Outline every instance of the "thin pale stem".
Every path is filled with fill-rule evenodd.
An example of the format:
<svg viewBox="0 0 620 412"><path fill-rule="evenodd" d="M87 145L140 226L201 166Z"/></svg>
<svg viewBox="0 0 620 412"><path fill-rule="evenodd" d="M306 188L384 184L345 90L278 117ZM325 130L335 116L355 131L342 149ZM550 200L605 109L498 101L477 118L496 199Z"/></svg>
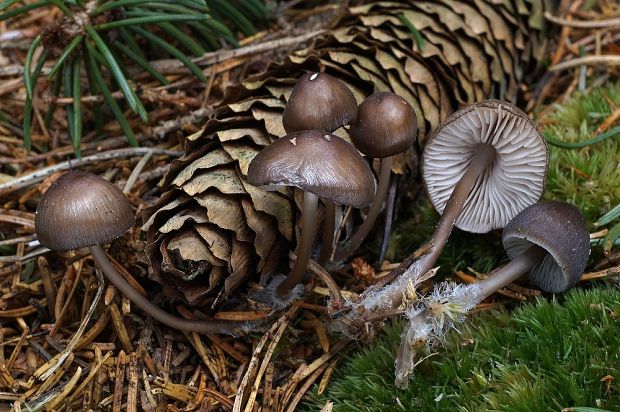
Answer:
<svg viewBox="0 0 620 412"><path fill-rule="evenodd" d="M379 265L384 261L387 250L389 243L393 221L396 196L396 191L398 183L397 175L395 175L389 187L387 196L385 218L384 230L381 244L379 257L378 261Z"/></svg>
<svg viewBox="0 0 620 412"><path fill-rule="evenodd" d="M497 291L513 282L519 278L535 265L541 261L547 253L542 247L535 245L529 248L519 256L512 260L507 264L491 272L486 279L478 283L482 291L481 300L491 295Z"/></svg>
<svg viewBox="0 0 620 412"><path fill-rule="evenodd" d="M325 199L324 218L321 250L318 262L323 267L329 260L333 250L335 231L336 209L335 203Z"/></svg>
<svg viewBox="0 0 620 412"><path fill-rule="evenodd" d="M471 159L466 171L457 184L448 200L443 213L426 249L422 255L415 253L404 260L399 267L393 270L383 281L383 285L390 283L406 272L409 267L417 261L419 266L415 273L423 275L433 268L442 250L446 243L453 228L465 205L465 201L478 180L493 162L496 155L495 149L490 144L481 144ZM402 292L386 298L391 300L394 306L398 306L402 300Z"/></svg>
<svg viewBox="0 0 620 412"><path fill-rule="evenodd" d="M389 157L382 159L381 164L378 185L374 198L367 215L363 222L352 236L348 244L345 249L337 253L336 260L344 260L359 248L361 244L373 227L376 220L379 214L385 198L389 185L389 180L391 173L391 168L393 160L393 157Z"/></svg>
<svg viewBox="0 0 620 412"><path fill-rule="evenodd" d="M107 257L106 253L100 245L95 245L90 247L91 253L95 261L109 281L134 304L152 317L160 322L178 330L208 333L222 333L229 334L241 331L242 327L246 322L240 322L217 320L192 320L186 319L170 314L154 304L132 287L114 267Z"/></svg>
<svg viewBox="0 0 620 412"><path fill-rule="evenodd" d="M289 291L303 280L303 277L309 261L316 231L316 214L318 203L318 197L314 194L307 191L304 194L301 220L301 239L297 249L297 258L289 275L278 287L276 291L278 295L282 296L286 295Z"/></svg>

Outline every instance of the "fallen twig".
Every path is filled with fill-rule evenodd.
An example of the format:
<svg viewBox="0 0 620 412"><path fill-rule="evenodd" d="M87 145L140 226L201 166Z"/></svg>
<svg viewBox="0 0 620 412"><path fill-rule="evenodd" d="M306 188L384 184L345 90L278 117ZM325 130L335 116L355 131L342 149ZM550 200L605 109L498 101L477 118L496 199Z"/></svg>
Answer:
<svg viewBox="0 0 620 412"><path fill-rule="evenodd" d="M544 15L545 18L553 23L563 26L567 27L587 29L596 29L612 27L620 27L620 18L616 18L600 20L582 21L569 20L554 16L549 12L545 12Z"/></svg>
<svg viewBox="0 0 620 412"><path fill-rule="evenodd" d="M17 178L9 182L0 185L0 196L7 194L39 182L43 180L54 173L86 165L92 163L106 160L143 155L149 153L167 155L173 157L180 157L184 152L157 148L139 147L108 151L69 161L62 162L52 166L45 167L23 176Z"/></svg>

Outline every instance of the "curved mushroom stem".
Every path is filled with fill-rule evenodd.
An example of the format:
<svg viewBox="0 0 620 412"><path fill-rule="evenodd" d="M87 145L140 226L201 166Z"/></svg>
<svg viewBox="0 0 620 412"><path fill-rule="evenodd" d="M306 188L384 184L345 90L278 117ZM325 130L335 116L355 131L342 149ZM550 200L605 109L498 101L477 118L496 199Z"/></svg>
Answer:
<svg viewBox="0 0 620 412"><path fill-rule="evenodd" d="M332 253L335 234L336 207L334 202L328 200L324 200L325 204L324 213L323 231L320 254L318 262L323 267L329 260Z"/></svg>
<svg viewBox="0 0 620 412"><path fill-rule="evenodd" d="M432 261L429 268L435 263L447 241L455 224L465 205L465 202L469 194L478 180L493 162L496 156L496 151L490 144L481 144L476 151L469 164L465 172L453 190L447 203L437 226L430 240L431 247L427 255Z"/></svg>
<svg viewBox="0 0 620 412"><path fill-rule="evenodd" d="M481 144L471 159L465 172L455 187L447 203L443 213L429 242L424 248L423 252L417 251L403 260L400 266L388 274L373 290L394 283L385 289L385 302L390 301L392 307L397 307L402 301L403 294L401 288L406 286L408 280L401 275L408 272L413 276L421 276L432 269L447 241L452 230L465 205L466 199L479 178L494 161L497 152L490 144ZM416 264L416 271L408 271L413 264ZM400 277L399 282L392 282Z"/></svg>
<svg viewBox="0 0 620 412"><path fill-rule="evenodd" d="M138 307L160 322L178 330L208 333L214 333L235 334L241 332L248 322L240 322L216 320L192 320L186 319L170 314L154 304L132 287L114 267L110 261L101 245L95 245L90 247L91 253L95 261L109 281L132 302Z"/></svg>
<svg viewBox="0 0 620 412"><path fill-rule="evenodd" d="M481 295L480 300L487 298L498 290L506 286L516 280L528 271L532 267L541 261L548 252L537 244L530 247L520 255L505 265L491 272L486 279L478 283L481 289Z"/></svg>
<svg viewBox="0 0 620 412"><path fill-rule="evenodd" d="M301 219L301 239L297 249L297 258L289 275L277 288L276 293L281 297L286 295L289 291L303 280L303 276L307 267L311 253L316 231L316 212L318 204L318 196L310 192L306 191L304 193L302 214Z"/></svg>
<svg viewBox="0 0 620 412"><path fill-rule="evenodd" d="M372 228L379 214L388 190L392 164L393 160L393 156L382 159L381 164L378 185L372 204L364 221L352 236L346 247L337 252L335 260L344 260L357 250Z"/></svg>
<svg viewBox="0 0 620 412"><path fill-rule="evenodd" d="M442 215L430 239L428 249L424 255L419 258L423 263L421 273L424 273L431 269L437 260L443 248L447 242L453 228L465 205L465 201L479 178L494 161L496 155L496 151L490 144L481 144L472 158L465 172L455 187L448 200ZM390 279L385 280L389 282L405 271L411 262L406 259L401 266L406 265L405 267L396 269L389 275Z"/></svg>

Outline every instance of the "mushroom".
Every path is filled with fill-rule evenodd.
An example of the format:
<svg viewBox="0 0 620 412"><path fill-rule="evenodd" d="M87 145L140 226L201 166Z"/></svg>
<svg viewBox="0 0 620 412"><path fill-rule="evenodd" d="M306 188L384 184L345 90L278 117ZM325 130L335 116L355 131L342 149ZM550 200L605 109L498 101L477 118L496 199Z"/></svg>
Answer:
<svg viewBox="0 0 620 412"><path fill-rule="evenodd" d="M525 113L509 103L496 100L487 100L469 106L452 114L436 131L426 143L423 160L423 177L430 200L434 206L442 215L435 230L427 244L404 260L401 265L382 280L376 287L387 286L381 292L362 296L361 305L371 311L377 304L377 296L384 302L389 301L392 306L399 305L402 300L402 290L412 278L422 276L434 266L455 225L461 229L476 233L483 233L504 227L510 219L526 207L538 201L543 194L547 168L547 146L545 140Z"/></svg>
<svg viewBox="0 0 620 412"><path fill-rule="evenodd" d="M509 256L512 260L506 265L495 270L485 279L478 283L466 285L443 282L437 285L431 294L414 301L405 311L408 322L406 331L402 336L396 359L396 384L400 387L406 387L416 364L415 356L418 349L426 349L438 340L452 324L452 320L457 319L472 309L485 298L514 281L529 271L531 281L544 291L555 293L562 292L574 286L579 280L586 266L590 251L588 226L582 214L575 206L562 202L553 201L533 204L516 215L504 228L502 240Z"/></svg>
<svg viewBox="0 0 620 412"><path fill-rule="evenodd" d="M35 218L35 229L39 242L50 249L60 251L89 247L95 261L109 281L137 306L155 319L173 328L186 331L217 333L237 333L246 325L242 323L217 320L189 320L175 316L163 310L152 303L131 286L115 268L108 258L101 244L118 237L128 230L135 222L134 214L130 203L118 188L103 178L87 172L73 171L63 175L54 182L42 196L38 205Z"/></svg>
<svg viewBox="0 0 620 412"><path fill-rule="evenodd" d="M371 202L375 192L375 180L370 168L355 148L340 137L317 130L305 130L292 133L275 141L256 155L249 165L247 177L250 184L257 186L290 186L298 188L304 192L301 222L301 238L297 247L297 259L288 277L277 286L276 293L278 299L284 301L291 289L301 282L309 259L316 230L316 211L319 197L341 204L359 208L367 206Z"/></svg>
<svg viewBox="0 0 620 412"><path fill-rule="evenodd" d="M303 130L323 130L329 133L348 124L357 117L358 109L357 102L353 94L346 84L330 75L322 72L306 73L296 83L287 102L282 118L283 125L287 133L297 132ZM333 250L336 213L335 203L324 199L325 211L322 244L320 255L318 262L323 266L329 259Z"/></svg>
<svg viewBox="0 0 620 412"><path fill-rule="evenodd" d="M284 128L288 134L303 130L323 130L330 133L354 120L357 115L358 107L355 97L346 84L328 74L319 72L305 74L297 81L291 93L284 110L282 120Z"/></svg>
<svg viewBox="0 0 620 412"><path fill-rule="evenodd" d="M370 96L359 106L357 119L351 126L350 134L352 142L358 150L367 156L382 159L380 169L377 191L367 215L364 221L352 236L346 247L337 254L337 260L344 259L352 252L357 250L372 228L379 213L388 189L392 163L394 156L404 152L412 147L415 142L418 127L417 120L414 110L405 99L391 92L379 92Z"/></svg>
<svg viewBox="0 0 620 412"><path fill-rule="evenodd" d="M590 245L588 227L585 219L578 208L567 203L555 201L537 203L528 207L515 216L504 228L502 239L504 246L511 261L506 265L493 271L486 279L478 283L481 289L481 300L509 284L528 271L530 280L543 291L554 293L560 293L574 286L579 280L587 263L590 252Z"/></svg>

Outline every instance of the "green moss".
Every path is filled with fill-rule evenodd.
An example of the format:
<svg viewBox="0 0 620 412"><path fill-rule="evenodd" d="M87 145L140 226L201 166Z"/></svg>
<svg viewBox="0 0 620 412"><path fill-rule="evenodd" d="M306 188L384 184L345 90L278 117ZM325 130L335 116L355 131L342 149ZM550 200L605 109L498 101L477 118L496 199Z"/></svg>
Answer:
<svg viewBox="0 0 620 412"><path fill-rule="evenodd" d="M428 359L416 368L416 375L407 390L401 391L394 387L394 349L399 345L401 325L395 324L387 328L384 334L372 344L355 354L339 369L326 394L318 397L314 391L306 405L306 410L319 410L328 399L335 402L334 411L400 411L404 410L443 411L556 411L568 406L586 406L603 408L609 410L620 410L620 318L620 289L614 288L585 291L578 289L571 291L561 302L539 299L534 303L523 305L510 314L503 310L474 315L461 329L461 334L454 331L448 335L445 348L437 348L438 355ZM606 384L600 379L608 375L613 377L608 394Z"/></svg>
<svg viewBox="0 0 620 412"><path fill-rule="evenodd" d="M591 146L576 150L569 150L550 146L550 164L548 176L546 199L555 199L571 202L581 209L589 222L593 222L620 202L620 138L617 136ZM550 123L542 130L545 135L567 142L578 142L590 139L596 135L597 128L614 110L610 102L615 106L620 106L620 83L613 83L604 87L596 89L586 94L577 94L564 104L556 107L554 113L549 116Z"/></svg>

